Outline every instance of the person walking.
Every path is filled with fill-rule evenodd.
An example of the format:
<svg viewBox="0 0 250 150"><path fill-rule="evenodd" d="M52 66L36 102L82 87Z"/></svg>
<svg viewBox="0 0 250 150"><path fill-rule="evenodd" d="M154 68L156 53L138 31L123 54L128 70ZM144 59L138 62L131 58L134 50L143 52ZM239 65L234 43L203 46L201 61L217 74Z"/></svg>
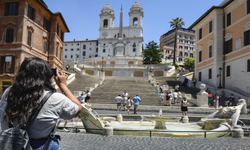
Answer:
<svg viewBox="0 0 250 150"><path fill-rule="evenodd" d="M137 95L133 98L134 110L134 114L137 114L137 111L139 107L139 102L141 102L141 98Z"/></svg>
<svg viewBox="0 0 250 150"><path fill-rule="evenodd" d="M166 106L170 106L169 102L170 98L168 90L166 93Z"/></svg>
<svg viewBox="0 0 250 150"><path fill-rule="evenodd" d="M120 94L115 98L115 100L117 103L117 111L121 111L121 104L122 98Z"/></svg>
<svg viewBox="0 0 250 150"><path fill-rule="evenodd" d="M159 83L157 83L156 88L155 94L159 94Z"/></svg>
<svg viewBox="0 0 250 150"><path fill-rule="evenodd" d="M164 101L165 95L162 91L160 94L159 103L160 105L164 105Z"/></svg>
<svg viewBox="0 0 250 150"><path fill-rule="evenodd" d="M173 96L172 92L169 92L168 96L169 94L169 106L171 106L172 102Z"/></svg>
<svg viewBox="0 0 250 150"><path fill-rule="evenodd" d="M82 105L85 101L86 96L85 92L83 94L82 92L80 98L80 102Z"/></svg>
<svg viewBox="0 0 250 150"><path fill-rule="evenodd" d="M126 109L126 102L129 95L125 90L123 94L122 93L123 101L123 106L125 112Z"/></svg>
<svg viewBox="0 0 250 150"><path fill-rule="evenodd" d="M213 96L209 91L208 96L208 105L211 106L212 104Z"/></svg>
<svg viewBox="0 0 250 150"><path fill-rule="evenodd" d="M66 81L68 76L64 72L60 71L56 71L56 76L53 75L50 67L48 63L42 59L35 57L31 57L29 58L25 58L20 67L15 77L15 80L12 86L5 90L1 99L0 106L0 117L1 129L2 131L8 129L10 125L17 127L22 127L25 122L27 122L27 119L30 114L36 111L36 109L39 107L40 101L50 92L54 93L49 97L47 101L41 109L37 117L35 118L28 131L29 141L32 149L43 149L44 146L49 136L56 126L57 121L61 118L67 120L71 119L74 117L78 116L82 109L82 106L80 102L71 92L67 87ZM52 150L59 149L58 139L54 136L49 144L49 149ZM62 93L58 93L52 85L52 77L56 82L57 86L58 86Z"/></svg>
<svg viewBox="0 0 250 150"><path fill-rule="evenodd" d="M214 100L214 105L215 109L218 109L219 107L219 96L217 95L215 95Z"/></svg>
<svg viewBox="0 0 250 150"><path fill-rule="evenodd" d="M193 86L196 87L196 85L197 79L195 77L193 80Z"/></svg>
<svg viewBox="0 0 250 150"><path fill-rule="evenodd" d="M131 97L130 96L128 96L126 104L127 114L128 116L130 113L130 109L133 104L133 100L129 98Z"/></svg>
<svg viewBox="0 0 250 150"><path fill-rule="evenodd" d="M187 115L188 107L188 102L186 98L187 97L183 97L183 100L181 102L181 107L182 115L185 116Z"/></svg>
<svg viewBox="0 0 250 150"><path fill-rule="evenodd" d="M163 83L160 87L160 93L163 93Z"/></svg>
<svg viewBox="0 0 250 150"><path fill-rule="evenodd" d="M174 104L178 103L177 102L178 93L177 92L173 92Z"/></svg>
<svg viewBox="0 0 250 150"><path fill-rule="evenodd" d="M177 101L179 104L182 100L182 96L181 92L178 92L177 97Z"/></svg>
<svg viewBox="0 0 250 150"><path fill-rule="evenodd" d="M88 89L85 93L86 94L85 101L87 104L90 104L91 102L90 98L91 94Z"/></svg>
<svg viewBox="0 0 250 150"><path fill-rule="evenodd" d="M179 92L179 85L177 83L175 87L175 92Z"/></svg>

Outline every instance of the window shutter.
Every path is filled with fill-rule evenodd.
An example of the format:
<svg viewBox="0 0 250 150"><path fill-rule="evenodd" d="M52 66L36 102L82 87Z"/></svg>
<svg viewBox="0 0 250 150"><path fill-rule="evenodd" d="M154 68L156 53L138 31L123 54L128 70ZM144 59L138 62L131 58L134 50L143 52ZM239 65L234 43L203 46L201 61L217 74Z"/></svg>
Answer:
<svg viewBox="0 0 250 150"><path fill-rule="evenodd" d="M15 15L18 15L19 9L19 3L17 3L19 2L15 3Z"/></svg>
<svg viewBox="0 0 250 150"><path fill-rule="evenodd" d="M5 56L1 56L1 62L0 66L1 64L0 69L0 73L2 74L4 70L5 66L4 68Z"/></svg>
<svg viewBox="0 0 250 150"><path fill-rule="evenodd" d="M13 73L14 75L15 67L15 56L12 56L11 69L11 73Z"/></svg>
<svg viewBox="0 0 250 150"><path fill-rule="evenodd" d="M5 3L5 16L8 16L9 12L9 9L10 3Z"/></svg>
<svg viewBox="0 0 250 150"><path fill-rule="evenodd" d="M35 20L36 16L35 17L36 11L33 7L32 9L32 20Z"/></svg>
<svg viewBox="0 0 250 150"><path fill-rule="evenodd" d="M247 14L249 14L250 12L250 0L247 0Z"/></svg>
<svg viewBox="0 0 250 150"><path fill-rule="evenodd" d="M248 32L246 30L244 33L244 46L248 45L247 44L248 38Z"/></svg>

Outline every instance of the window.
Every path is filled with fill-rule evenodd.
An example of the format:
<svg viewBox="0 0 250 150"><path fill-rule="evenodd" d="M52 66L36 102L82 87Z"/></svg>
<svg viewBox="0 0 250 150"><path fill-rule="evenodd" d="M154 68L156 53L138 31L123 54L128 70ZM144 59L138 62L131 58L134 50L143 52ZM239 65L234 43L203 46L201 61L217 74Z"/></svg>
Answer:
<svg viewBox="0 0 250 150"><path fill-rule="evenodd" d="M138 18L134 17L136 18L133 18L133 26L137 26L138 24Z"/></svg>
<svg viewBox="0 0 250 150"><path fill-rule="evenodd" d="M225 54L227 54L231 52L232 52L232 39L231 39L225 42Z"/></svg>
<svg viewBox="0 0 250 150"><path fill-rule="evenodd" d="M44 51L43 49L44 54L46 54L48 45L47 46L47 41L44 41Z"/></svg>
<svg viewBox="0 0 250 150"><path fill-rule="evenodd" d="M179 46L179 49L183 49L183 46Z"/></svg>
<svg viewBox="0 0 250 150"><path fill-rule="evenodd" d="M246 31L244 33L244 46L250 45L250 30Z"/></svg>
<svg viewBox="0 0 250 150"><path fill-rule="evenodd" d="M193 53L190 53L190 57L193 58Z"/></svg>
<svg viewBox="0 0 250 150"><path fill-rule="evenodd" d="M212 79L212 69L209 69L208 72L208 79Z"/></svg>
<svg viewBox="0 0 250 150"><path fill-rule="evenodd" d="M90 52L92 49L93 48L89 48Z"/></svg>
<svg viewBox="0 0 250 150"><path fill-rule="evenodd" d="M250 12L250 0L247 0L247 14L249 14Z"/></svg>
<svg viewBox="0 0 250 150"><path fill-rule="evenodd" d="M213 25L211 20L209 23L209 33L211 33L213 28L212 27Z"/></svg>
<svg viewBox="0 0 250 150"><path fill-rule="evenodd" d="M1 60L0 73L14 73L15 63L15 56L1 56Z"/></svg>
<svg viewBox="0 0 250 150"><path fill-rule="evenodd" d="M133 52L136 52L136 43L134 43L133 46Z"/></svg>
<svg viewBox="0 0 250 150"><path fill-rule="evenodd" d="M183 56L183 55L181 51L179 53L180 58L181 57Z"/></svg>
<svg viewBox="0 0 250 150"><path fill-rule="evenodd" d="M98 48L96 48L96 52L98 52Z"/></svg>
<svg viewBox="0 0 250 150"><path fill-rule="evenodd" d="M107 52L106 51L106 49L103 49L103 53Z"/></svg>
<svg viewBox="0 0 250 150"><path fill-rule="evenodd" d="M202 72L199 72L199 76L198 80L201 81L202 77Z"/></svg>
<svg viewBox="0 0 250 150"><path fill-rule="evenodd" d="M67 49L64 50L67 51Z"/></svg>
<svg viewBox="0 0 250 150"><path fill-rule="evenodd" d="M187 44L190 42L186 41L184 42Z"/></svg>
<svg viewBox="0 0 250 150"><path fill-rule="evenodd" d="M43 28L47 30L49 33L50 31L50 21L48 20L44 17Z"/></svg>
<svg viewBox="0 0 250 150"><path fill-rule="evenodd" d="M82 56L86 56L86 52L84 51L83 50Z"/></svg>
<svg viewBox="0 0 250 150"><path fill-rule="evenodd" d="M72 52L74 49L71 49Z"/></svg>
<svg viewBox="0 0 250 150"><path fill-rule="evenodd" d="M67 44L64 45L67 46Z"/></svg>
<svg viewBox="0 0 250 150"><path fill-rule="evenodd" d="M188 46L185 46L185 50L188 50Z"/></svg>
<svg viewBox="0 0 250 150"><path fill-rule="evenodd" d="M108 27L108 20L106 18L103 23L103 27Z"/></svg>
<svg viewBox="0 0 250 150"><path fill-rule="evenodd" d="M32 32L30 31L28 31L28 36L27 43L30 47L31 46L32 34Z"/></svg>
<svg viewBox="0 0 250 150"><path fill-rule="evenodd" d="M77 48L77 52L78 51L81 49Z"/></svg>
<svg viewBox="0 0 250 150"><path fill-rule="evenodd" d="M9 3L5 3L5 16L14 16L18 15L19 5L19 3L17 2L11 2Z"/></svg>
<svg viewBox="0 0 250 150"><path fill-rule="evenodd" d="M58 45L56 48L56 57L58 57L59 47Z"/></svg>
<svg viewBox="0 0 250 150"><path fill-rule="evenodd" d="M247 61L247 72L250 72L250 59L248 60Z"/></svg>
<svg viewBox="0 0 250 150"><path fill-rule="evenodd" d="M92 43L89 44L92 45Z"/></svg>
<svg viewBox="0 0 250 150"><path fill-rule="evenodd" d="M186 51L184 55L187 56L188 56L188 53Z"/></svg>
<svg viewBox="0 0 250 150"><path fill-rule="evenodd" d="M76 44L79 45L79 43Z"/></svg>
<svg viewBox="0 0 250 150"><path fill-rule="evenodd" d="M183 40L179 40L180 43L183 43Z"/></svg>
<svg viewBox="0 0 250 150"><path fill-rule="evenodd" d="M231 25L231 13L228 13L227 16L227 27Z"/></svg>
<svg viewBox="0 0 250 150"><path fill-rule="evenodd" d="M64 40L64 33L61 29L61 33L60 37L63 42Z"/></svg>
<svg viewBox="0 0 250 150"><path fill-rule="evenodd" d="M193 47L190 47L190 50L193 50Z"/></svg>
<svg viewBox="0 0 250 150"><path fill-rule="evenodd" d="M209 46L209 58L213 57L212 56L212 46L213 45Z"/></svg>
<svg viewBox="0 0 250 150"><path fill-rule="evenodd" d="M242 42L241 38L237 38L239 39L236 39L235 44L235 48L236 50L241 48L242 46Z"/></svg>
<svg viewBox="0 0 250 150"><path fill-rule="evenodd" d="M199 51L199 62L203 61L202 60L202 51Z"/></svg>
<svg viewBox="0 0 250 150"><path fill-rule="evenodd" d="M67 55L65 55L65 60L67 57Z"/></svg>
<svg viewBox="0 0 250 150"><path fill-rule="evenodd" d="M86 49L86 45L83 45L83 49Z"/></svg>
<svg viewBox="0 0 250 150"><path fill-rule="evenodd" d="M9 43L14 42L14 29L7 29L6 34L6 42Z"/></svg>
<svg viewBox="0 0 250 150"><path fill-rule="evenodd" d="M202 39L202 28L200 28L199 31L199 40Z"/></svg>
<svg viewBox="0 0 250 150"><path fill-rule="evenodd" d="M226 77L229 77L230 75L230 65L226 67Z"/></svg>
<svg viewBox="0 0 250 150"><path fill-rule="evenodd" d="M76 55L76 58L79 58L79 55Z"/></svg>
<svg viewBox="0 0 250 150"><path fill-rule="evenodd" d="M35 18L36 10L34 8L29 5L28 8L28 16L31 20L35 20Z"/></svg>
<svg viewBox="0 0 250 150"><path fill-rule="evenodd" d="M96 46L98 46L98 41L96 41Z"/></svg>
<svg viewBox="0 0 250 150"><path fill-rule="evenodd" d="M71 55L71 58L73 58L73 55Z"/></svg>

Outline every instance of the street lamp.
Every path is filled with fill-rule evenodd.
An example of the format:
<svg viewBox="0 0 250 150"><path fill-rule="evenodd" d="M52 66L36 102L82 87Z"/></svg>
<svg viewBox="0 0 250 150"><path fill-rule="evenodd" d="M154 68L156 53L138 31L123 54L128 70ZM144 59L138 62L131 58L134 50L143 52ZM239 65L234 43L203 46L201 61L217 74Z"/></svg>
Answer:
<svg viewBox="0 0 250 150"><path fill-rule="evenodd" d="M103 61L104 57L102 57L102 67L101 72L103 72Z"/></svg>
<svg viewBox="0 0 250 150"><path fill-rule="evenodd" d="M219 72L220 70L219 75L216 76L219 77L219 84L218 88L222 88L221 83L221 76L222 68L220 66L219 70Z"/></svg>

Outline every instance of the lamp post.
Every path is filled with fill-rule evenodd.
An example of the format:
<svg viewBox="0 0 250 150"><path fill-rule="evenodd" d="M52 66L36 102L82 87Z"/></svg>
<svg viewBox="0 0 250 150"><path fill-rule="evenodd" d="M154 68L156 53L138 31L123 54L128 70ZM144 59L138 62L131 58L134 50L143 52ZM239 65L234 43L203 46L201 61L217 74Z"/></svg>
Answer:
<svg viewBox="0 0 250 150"><path fill-rule="evenodd" d="M219 84L218 88L222 88L221 83L221 76L222 68L220 66L219 71L219 75L216 77L219 77Z"/></svg>
<svg viewBox="0 0 250 150"><path fill-rule="evenodd" d="M102 57L102 65L101 72L103 72L103 61L104 57Z"/></svg>

